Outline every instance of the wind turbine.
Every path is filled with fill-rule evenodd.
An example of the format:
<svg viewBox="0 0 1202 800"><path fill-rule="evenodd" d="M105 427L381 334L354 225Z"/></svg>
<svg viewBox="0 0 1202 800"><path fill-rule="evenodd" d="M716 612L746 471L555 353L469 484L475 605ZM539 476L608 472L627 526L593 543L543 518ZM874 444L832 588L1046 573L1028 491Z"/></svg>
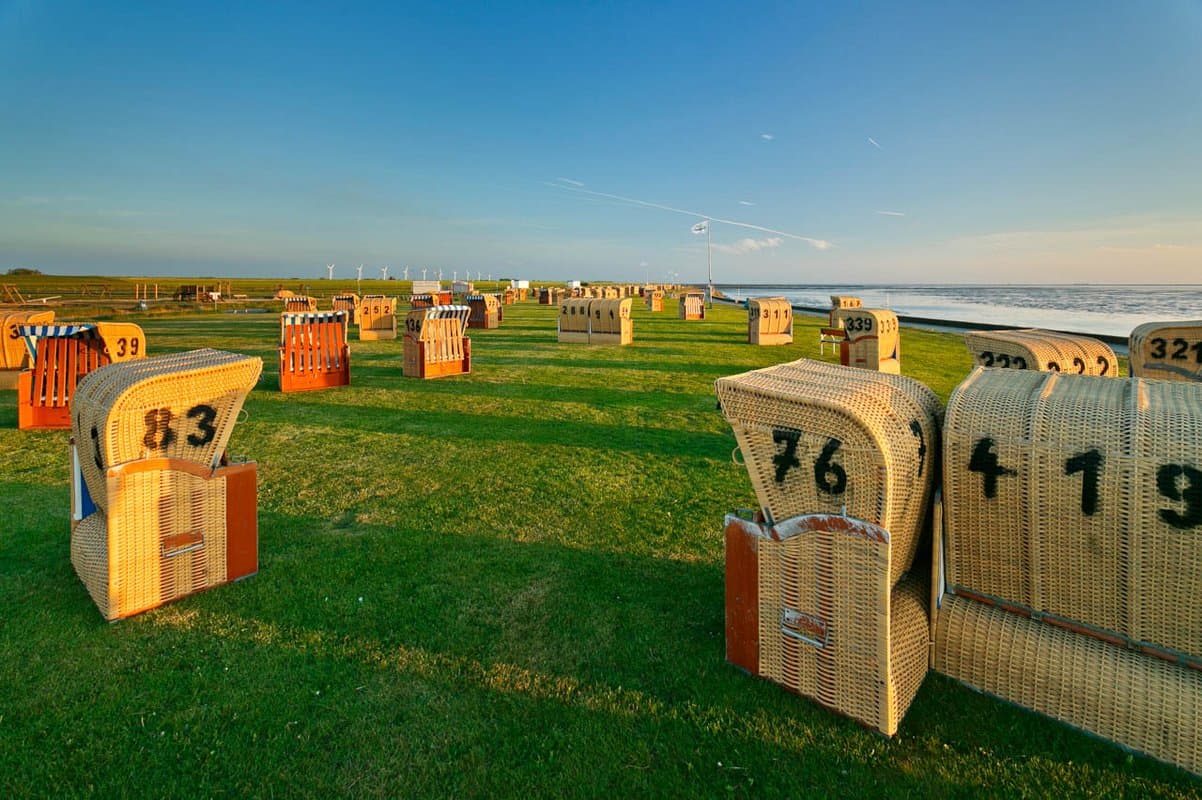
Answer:
<svg viewBox="0 0 1202 800"><path fill-rule="evenodd" d="M424 282L426 280L427 272L427 268L423 268L422 271L422 278Z"/></svg>
<svg viewBox="0 0 1202 800"><path fill-rule="evenodd" d="M363 264L360 264L357 269L357 288L356 293L361 295L361 284L363 268Z"/></svg>
<svg viewBox="0 0 1202 800"><path fill-rule="evenodd" d="M457 281L457 270L455 271L453 271L453 281Z"/></svg>
<svg viewBox="0 0 1202 800"><path fill-rule="evenodd" d="M443 272L441 268L439 268L438 273L438 280L441 282L443 278Z"/></svg>
<svg viewBox="0 0 1202 800"><path fill-rule="evenodd" d="M327 279L332 281L334 266L336 265L331 263L326 265L327 270L328 274Z"/></svg>
<svg viewBox="0 0 1202 800"><path fill-rule="evenodd" d="M387 280L387 274L389 267L384 265L381 269L381 280Z"/></svg>
<svg viewBox="0 0 1202 800"><path fill-rule="evenodd" d="M406 266L403 269L403 279L407 281L409 280L409 268L410 267Z"/></svg>

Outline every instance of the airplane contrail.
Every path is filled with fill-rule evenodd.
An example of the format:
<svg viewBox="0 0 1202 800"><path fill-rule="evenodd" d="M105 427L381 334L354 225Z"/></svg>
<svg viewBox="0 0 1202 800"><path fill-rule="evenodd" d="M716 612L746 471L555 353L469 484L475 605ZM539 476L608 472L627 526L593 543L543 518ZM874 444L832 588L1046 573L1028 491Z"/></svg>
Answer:
<svg viewBox="0 0 1202 800"><path fill-rule="evenodd" d="M650 202L614 194L590 190L568 185L545 182L551 187L587 195L615 200L620 202L703 218L715 222L771 233L806 242L815 248L821 250L829 249L834 245L829 241L743 222L720 218L698 212Z"/></svg>
<svg viewBox="0 0 1202 800"><path fill-rule="evenodd" d="M867 141L871 144L878 149L882 149L878 142L872 137L867 137Z"/></svg>
<svg viewBox="0 0 1202 800"><path fill-rule="evenodd" d="M876 213L880 215L903 217L906 215L902 212L893 211L887 210L877 210Z"/></svg>

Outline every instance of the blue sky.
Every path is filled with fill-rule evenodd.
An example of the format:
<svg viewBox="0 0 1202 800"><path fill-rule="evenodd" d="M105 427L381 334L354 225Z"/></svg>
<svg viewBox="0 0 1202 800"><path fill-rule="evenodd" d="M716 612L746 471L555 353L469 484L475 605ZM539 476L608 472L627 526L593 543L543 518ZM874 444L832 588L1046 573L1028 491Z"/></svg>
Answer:
<svg viewBox="0 0 1202 800"><path fill-rule="evenodd" d="M617 200L612 195L760 227L713 223L713 273L716 282L1202 282L1202 1L1134 3L860 4L490 4L445 6L0 2L0 270L25 265L56 273L317 277L334 261L337 277L407 266L540 279L702 280L706 270L705 240L689 229L701 217Z"/></svg>

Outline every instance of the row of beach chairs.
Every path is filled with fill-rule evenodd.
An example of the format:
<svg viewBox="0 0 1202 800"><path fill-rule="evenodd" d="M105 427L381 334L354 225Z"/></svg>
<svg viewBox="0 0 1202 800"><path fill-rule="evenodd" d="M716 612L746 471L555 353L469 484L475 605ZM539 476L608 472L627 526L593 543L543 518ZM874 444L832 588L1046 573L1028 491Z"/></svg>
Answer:
<svg viewBox="0 0 1202 800"><path fill-rule="evenodd" d="M988 346L993 367L978 366L953 393L945 411L930 389L906 376L803 360L720 379L715 386L722 410L733 429L759 503L759 511L725 518L727 660L888 735L894 734L929 669L1161 760L1202 774L1202 434L1202 391L1197 370L1174 381L1147 379L1138 373L1168 374L1138 352L1187 353L1202 337L1201 323L1142 326L1132 336L1133 377L1120 380L1114 355L1047 332L1000 332L996 337L967 337L978 362Z"/></svg>

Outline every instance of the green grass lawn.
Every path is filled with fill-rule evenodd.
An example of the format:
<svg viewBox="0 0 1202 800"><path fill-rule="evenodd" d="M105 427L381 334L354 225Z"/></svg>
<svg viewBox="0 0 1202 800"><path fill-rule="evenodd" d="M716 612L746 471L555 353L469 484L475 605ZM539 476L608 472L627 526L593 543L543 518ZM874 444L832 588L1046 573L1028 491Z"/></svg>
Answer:
<svg viewBox="0 0 1202 800"><path fill-rule="evenodd" d="M0 797L334 795L395 797L1058 796L1192 796L1201 785L1189 776L930 674L895 739L889 740L724 663L722 514L757 504L745 469L732 462L733 435L715 406L714 378L817 353L819 317L798 317L794 346L749 347L742 309L718 307L705 322L680 322L673 302L654 316L636 302L634 346L594 347L556 343L554 306L507 306L501 329L472 332L473 374L425 382L401 377L401 342L352 342L352 387L282 396L276 372L277 315L163 314L142 317L152 355L208 346L264 357L266 371L230 441L230 453L259 462L260 574L111 625L104 622L70 565L67 432L18 432L13 391L0 400ZM970 368L968 352L957 335L904 330L902 368L946 397Z"/></svg>

